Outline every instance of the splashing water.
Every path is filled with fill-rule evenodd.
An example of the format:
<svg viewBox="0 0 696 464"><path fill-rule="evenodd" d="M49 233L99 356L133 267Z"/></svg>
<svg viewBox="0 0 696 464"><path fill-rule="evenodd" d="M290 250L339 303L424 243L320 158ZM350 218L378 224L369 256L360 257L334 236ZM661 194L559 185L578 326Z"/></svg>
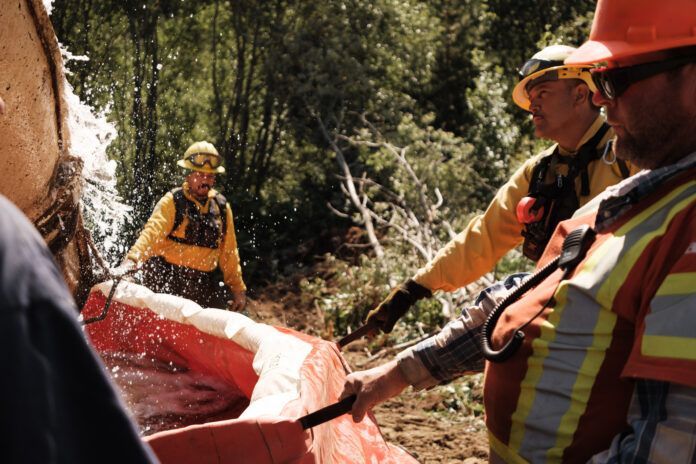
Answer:
<svg viewBox="0 0 696 464"><path fill-rule="evenodd" d="M139 426L141 434L145 435L193 424L238 417L249 406L249 400L232 386L220 380L186 368L132 354L112 354L100 353L110 376L118 388L121 397ZM122 253L118 238L125 223L130 220L132 208L124 203L116 188L116 162L108 158L106 150L117 134L115 127L107 121L108 109L99 114L82 102L66 79L64 89L69 111L68 122L71 140L71 154L78 156L83 160L83 190L81 203L86 225L100 251L112 264ZM87 61L89 57L73 55L61 45L61 52L65 65L71 61ZM44 0L45 9L50 15L53 0ZM70 74L69 69L64 70L66 76Z"/></svg>
<svg viewBox="0 0 696 464"><path fill-rule="evenodd" d="M100 114L95 115L92 108L81 102L70 84L65 81L65 95L69 110L68 124L71 136L71 153L81 158L84 162L83 179L82 207L86 225L93 235L95 243L107 259L113 263L124 251L118 248L119 242L118 238L125 223L129 220L132 208L124 203L118 194L116 187L116 162L108 159L106 152L107 147L116 138L116 128L107 119L108 108ZM86 61L89 57L72 55L61 44L61 52L66 64L70 61ZM64 69L66 76L71 72Z"/></svg>

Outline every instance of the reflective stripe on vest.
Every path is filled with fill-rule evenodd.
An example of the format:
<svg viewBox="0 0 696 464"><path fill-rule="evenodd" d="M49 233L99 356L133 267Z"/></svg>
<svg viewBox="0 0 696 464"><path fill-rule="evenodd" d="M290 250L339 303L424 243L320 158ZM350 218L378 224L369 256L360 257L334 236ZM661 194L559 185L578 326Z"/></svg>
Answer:
<svg viewBox="0 0 696 464"><path fill-rule="evenodd" d="M618 317L613 308L622 301L616 301L617 294L627 282L627 278L651 242L663 236L673 218L696 200L696 181L676 188L629 220L611 235L600 237L593 252L579 268L572 279L561 282L554 295L556 303L547 320L540 325L540 336L532 341L533 352L527 360L527 367L520 391L507 445L498 442L497 454L501 456L514 455L533 462L561 462L565 450L571 445L580 420L586 410L594 386L614 337ZM683 288L683 276L664 284L664 293L653 300L657 308L670 291ZM670 344L663 339L650 339L651 335L643 339L652 350L659 345L671 355ZM685 346L682 334L672 325L660 327L669 331L671 337L679 338L681 353ZM569 300L575 308L582 307L581 311L565 312ZM692 334L688 343L696 342L696 335ZM690 321L696 321L696 315L691 311Z"/></svg>
<svg viewBox="0 0 696 464"><path fill-rule="evenodd" d="M645 319L645 332L641 345L641 353L648 356L665 357L672 359L681 359L696 360L696 337L694 333L694 327L696 323L696 315L694 311L696 307L696 272L685 272L668 275L651 302L650 312Z"/></svg>

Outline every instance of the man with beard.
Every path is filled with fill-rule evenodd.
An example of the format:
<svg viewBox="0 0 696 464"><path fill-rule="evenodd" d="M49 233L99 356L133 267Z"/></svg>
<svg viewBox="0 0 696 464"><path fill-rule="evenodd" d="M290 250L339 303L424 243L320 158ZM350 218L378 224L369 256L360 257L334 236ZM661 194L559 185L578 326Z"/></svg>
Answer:
<svg viewBox="0 0 696 464"><path fill-rule="evenodd" d="M246 302L245 287L242 275L231 208L225 198L213 188L217 174L225 173L220 155L210 142L200 141L192 144L177 164L189 171L182 186L167 193L159 202L136 242L114 275L123 275L140 267L143 274L143 283L154 292L178 295L192 300L205 307L228 308L235 311L243 310ZM222 283L215 275L218 268L222 273Z"/></svg>
<svg viewBox="0 0 696 464"><path fill-rule="evenodd" d="M409 280L392 290L382 303L369 313L367 321L387 333L417 300L428 297L435 291L452 292L474 281L491 270L497 261L510 250L522 243L524 256L537 262L559 221L569 218L576 210L608 187L638 171L631 166L615 158L608 142L614 135L596 106L590 100L595 89L587 65L566 65L563 61L576 49L562 45L551 45L533 55L520 69L518 83L511 94L515 103L530 114L537 137L555 141L552 146L526 161L499 190L485 212L472 219L467 227ZM495 284L488 293L496 294L520 276L514 276L508 282Z"/></svg>
<svg viewBox="0 0 696 464"><path fill-rule="evenodd" d="M349 374L343 395L358 394L352 410L354 419L359 421L370 407L400 393L408 384L423 389L467 372L483 357L487 357L484 399L493 462L694 462L696 453L696 171L696 3L692 0L599 0L589 41L568 58L568 64L602 63L592 72L598 90L592 101L606 108L607 120L616 132L616 153L644 170L602 194L559 225L539 263L540 271L494 311L484 328L482 344L465 334L458 337L447 327L440 334L400 354L394 361L367 371Z"/></svg>

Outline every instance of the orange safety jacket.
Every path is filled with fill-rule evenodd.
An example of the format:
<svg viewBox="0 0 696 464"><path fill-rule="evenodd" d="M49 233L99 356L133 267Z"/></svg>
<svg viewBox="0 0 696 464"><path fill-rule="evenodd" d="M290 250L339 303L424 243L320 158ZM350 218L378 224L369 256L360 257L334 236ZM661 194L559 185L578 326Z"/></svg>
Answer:
<svg viewBox="0 0 696 464"><path fill-rule="evenodd" d="M523 242L523 224L517 221L516 210L517 205L529 192L535 166L544 158L552 155L557 147L556 143L536 156L526 161L499 190L485 212L471 220L467 227L437 253L436 257L419 270L413 278L419 284L431 290L453 291L474 281L491 270L498 261L509 251ZM618 183L624 178L617 163L609 165L600 159L588 163L590 195L581 196L581 180L579 175L575 181L580 207L585 204L609 186ZM605 119L599 115L578 143L578 148L591 139L599 130ZM549 176L564 174L567 166L551 162L549 166ZM603 147L615 135L610 129L598 144L598 148ZM559 153L564 156L571 156L575 154L558 147ZM629 164L630 174L634 174L640 170Z"/></svg>
<svg viewBox="0 0 696 464"><path fill-rule="evenodd" d="M514 330L526 323L550 300L550 304L541 315L524 328L525 338L521 348L507 361L487 364L484 391L484 400L493 462L586 462L591 456L608 448L613 438L626 429L626 418L635 378L672 382L696 388L696 314L693 310L696 296L696 169L692 167L672 177L638 200L624 193L630 185L632 194L652 179L644 172L612 190L623 190L614 199L615 210L609 212L610 192L598 210L594 202L572 219L561 223L539 263L539 268L558 255L565 236L581 224L593 225L599 234L586 255L567 280L561 280L562 271L558 270L504 312L493 333L492 344L497 350L510 338Z"/></svg>
<svg viewBox="0 0 696 464"><path fill-rule="evenodd" d="M160 256L171 264L190 268L209 273L219 266L222 272L225 284L235 292L247 290L242 275L232 213L228 202L225 206L224 235L216 248L190 244L186 237L186 231L189 226L189 218L184 214L183 219L174 231L176 212L175 200L172 192L168 192L158 203L137 240L125 257L135 262L142 263L153 257ZM211 205L216 206L216 196L220 194L212 188L209 192L207 201L203 205L188 193L188 186L185 182L182 187L185 198L194 205L202 215L207 214Z"/></svg>

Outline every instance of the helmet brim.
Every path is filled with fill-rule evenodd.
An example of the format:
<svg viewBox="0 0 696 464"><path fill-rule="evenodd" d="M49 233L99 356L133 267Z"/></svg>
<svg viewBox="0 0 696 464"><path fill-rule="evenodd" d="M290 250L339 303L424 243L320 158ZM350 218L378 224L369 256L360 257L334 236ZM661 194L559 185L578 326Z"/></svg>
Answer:
<svg viewBox="0 0 696 464"><path fill-rule="evenodd" d="M583 74L583 70L589 70L590 66L582 66L579 73L576 67L571 68L565 65L561 65L540 70L527 76L518 82L514 88L512 94L513 101L521 108L526 111L530 111L530 102L527 90L527 85L532 81L552 71L557 71L558 75L558 80L565 79L576 79L581 80L589 87L591 92L596 92L596 87L587 71Z"/></svg>
<svg viewBox="0 0 696 464"><path fill-rule="evenodd" d="M696 37L692 36L669 40L662 40L647 42L643 44L630 43L625 41L588 41L581 46L565 60L565 64L572 65L596 64L597 63L615 61L624 58L636 56L685 46L696 45Z"/></svg>

